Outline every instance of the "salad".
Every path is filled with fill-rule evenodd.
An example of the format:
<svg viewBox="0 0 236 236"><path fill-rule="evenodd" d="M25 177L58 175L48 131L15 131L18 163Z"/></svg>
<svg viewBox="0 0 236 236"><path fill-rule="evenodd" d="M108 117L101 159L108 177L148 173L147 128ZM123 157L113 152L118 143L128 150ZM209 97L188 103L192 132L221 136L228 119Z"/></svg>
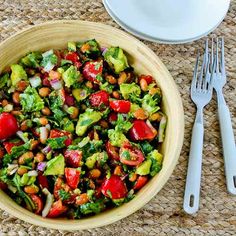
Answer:
<svg viewBox="0 0 236 236"><path fill-rule="evenodd" d="M30 52L14 64L5 69L0 76L0 188L4 191L19 204L30 211L48 218L64 217L75 219L100 212L106 209L118 206L134 198L136 193L154 176L161 170L163 156L158 150L159 144L163 142L167 118L160 108L162 97L161 91L151 75L138 75L130 65L124 51L119 47L102 48L95 39L82 42L68 42L67 50L51 50L44 52Z"/></svg>

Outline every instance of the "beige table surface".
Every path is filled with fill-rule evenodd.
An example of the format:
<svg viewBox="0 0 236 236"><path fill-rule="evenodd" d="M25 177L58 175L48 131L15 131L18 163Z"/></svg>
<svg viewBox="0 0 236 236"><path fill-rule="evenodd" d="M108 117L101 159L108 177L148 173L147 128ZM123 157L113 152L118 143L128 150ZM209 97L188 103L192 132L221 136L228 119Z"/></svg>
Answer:
<svg viewBox="0 0 236 236"><path fill-rule="evenodd" d="M47 229L31 225L15 218L5 212L0 211L0 235L97 235L211 235L236 235L236 197L232 197L226 192L221 143L219 131L219 126L216 113L216 104L215 95L211 103L206 108L205 113L206 123L205 127L206 131L205 135L202 180L200 212L194 217L183 214L182 205L190 140L195 110L189 96L189 88L196 55L196 49L202 47L203 39L189 44L179 45L163 45L144 41L160 58L165 64L169 70L178 86L183 100L186 124L185 131L185 138L181 156L173 174L165 186L156 197L140 210L127 218L108 226L81 232L70 233ZM0 42L16 32L26 27L50 20L63 19L78 19L104 23L119 28L117 24L113 21L105 10L101 0L63 0L33 0L29 1L25 0L0 0ZM224 89L226 99L231 111L233 121L234 133L236 133L236 16L236 0L233 0L228 15L219 27L209 36L224 36L225 40L226 62L227 66L228 82Z"/></svg>

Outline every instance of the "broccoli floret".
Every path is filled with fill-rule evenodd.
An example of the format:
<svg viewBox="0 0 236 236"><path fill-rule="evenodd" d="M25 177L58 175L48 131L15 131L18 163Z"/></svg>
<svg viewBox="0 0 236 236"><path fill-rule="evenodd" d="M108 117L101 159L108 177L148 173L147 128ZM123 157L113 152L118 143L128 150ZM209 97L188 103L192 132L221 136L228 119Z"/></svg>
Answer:
<svg viewBox="0 0 236 236"><path fill-rule="evenodd" d="M120 89L121 93L124 98L125 99L129 99L130 95L133 94L138 97L139 97L141 93L141 89L140 88L137 84L133 83L129 84L124 83L120 85Z"/></svg>
<svg viewBox="0 0 236 236"><path fill-rule="evenodd" d="M148 112L149 114L150 115L158 111L161 108L158 105L159 99L154 96L150 95L151 94L147 94L143 97L142 104L142 108Z"/></svg>

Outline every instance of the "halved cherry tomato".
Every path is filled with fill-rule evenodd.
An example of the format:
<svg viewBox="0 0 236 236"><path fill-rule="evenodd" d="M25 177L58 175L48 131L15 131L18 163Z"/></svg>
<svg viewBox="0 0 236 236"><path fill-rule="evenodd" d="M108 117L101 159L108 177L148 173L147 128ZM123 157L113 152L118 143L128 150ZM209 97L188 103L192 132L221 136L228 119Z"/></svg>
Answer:
<svg viewBox="0 0 236 236"><path fill-rule="evenodd" d="M113 112L111 112L108 117L109 122L112 124L113 124L117 121L118 117L117 113Z"/></svg>
<svg viewBox="0 0 236 236"><path fill-rule="evenodd" d="M110 101L110 108L112 108L115 112L122 113L127 113L129 112L131 107L131 103L129 101L123 100L114 100Z"/></svg>
<svg viewBox="0 0 236 236"><path fill-rule="evenodd" d="M135 120L134 119L133 124L132 128L129 131L130 138L133 140L152 140L157 134L157 132L154 127L153 127L149 125L143 120Z"/></svg>
<svg viewBox="0 0 236 236"><path fill-rule="evenodd" d="M150 75L140 75L138 79L139 79L139 82L142 78L143 79L147 82L148 85L152 83L154 81L152 76Z"/></svg>
<svg viewBox="0 0 236 236"><path fill-rule="evenodd" d="M67 146L71 145L72 141L71 137L71 133L66 131L60 130L59 130L53 129L55 130L51 130L50 133L49 138L53 138L64 137L64 136L68 137L64 142L65 145Z"/></svg>
<svg viewBox="0 0 236 236"><path fill-rule="evenodd" d="M37 195L33 194L30 195L30 196L35 206L35 210L33 211L37 214L40 214L41 210L42 212L43 206L43 202L41 198Z"/></svg>
<svg viewBox="0 0 236 236"><path fill-rule="evenodd" d="M81 163L82 157L82 151L78 150L66 150L65 155L64 153L65 159L65 160L68 166L75 168L79 167Z"/></svg>
<svg viewBox="0 0 236 236"><path fill-rule="evenodd" d="M102 185L102 194L113 199L117 199L124 198L127 194L127 188L125 184L122 180L118 175L111 175L109 179L105 179Z"/></svg>
<svg viewBox="0 0 236 236"><path fill-rule="evenodd" d="M100 90L102 91L99 91L90 95L89 99L91 106L96 107L109 106L109 95L106 91Z"/></svg>
<svg viewBox="0 0 236 236"><path fill-rule="evenodd" d="M79 183L80 179L80 171L78 169L72 168L65 168L65 175L67 184L73 189L76 189Z"/></svg>
<svg viewBox="0 0 236 236"><path fill-rule="evenodd" d="M0 140L3 140L8 138L16 134L17 130L18 130L18 126L16 118L12 115L12 114L4 112L0 114Z"/></svg>
<svg viewBox="0 0 236 236"><path fill-rule="evenodd" d="M49 189L47 188L49 188L48 180L46 176L42 175L42 173L39 173L37 177L38 182L42 189L45 188Z"/></svg>
<svg viewBox="0 0 236 236"><path fill-rule="evenodd" d="M2 190L6 190L8 186L7 185L7 184L1 181L0 182L0 189Z"/></svg>
<svg viewBox="0 0 236 236"><path fill-rule="evenodd" d="M87 80L97 83L99 83L99 79L98 81L97 76L101 76L102 75L103 67L103 61L88 61L90 62L86 62L83 68L83 75Z"/></svg>
<svg viewBox="0 0 236 236"><path fill-rule="evenodd" d="M145 158L141 150L140 150L136 147L132 146L129 142L127 142L123 144L123 145L120 149L119 153L120 157L120 162L126 165L135 166L136 166L143 162Z"/></svg>
<svg viewBox="0 0 236 236"><path fill-rule="evenodd" d="M65 59L73 62L74 63L78 62L79 61L79 57L77 53L75 52L69 52L65 57Z"/></svg>
<svg viewBox="0 0 236 236"><path fill-rule="evenodd" d="M116 147L112 146L110 142L108 140L106 144L107 145L105 145L108 156L113 159L117 161L119 161L120 157L119 156L119 149Z"/></svg>
<svg viewBox="0 0 236 236"><path fill-rule="evenodd" d="M10 154L13 147L22 145L23 143L23 141L19 140L15 142L13 142L7 141L3 142L3 145L8 154Z"/></svg>
<svg viewBox="0 0 236 236"><path fill-rule="evenodd" d="M148 177L146 176L139 176L133 188L134 190L138 190L142 188L148 181Z"/></svg>
<svg viewBox="0 0 236 236"><path fill-rule="evenodd" d="M54 202L47 216L46 217L50 218L54 218L59 216L66 212L68 208L67 206L63 205L62 201L60 198L58 201Z"/></svg>

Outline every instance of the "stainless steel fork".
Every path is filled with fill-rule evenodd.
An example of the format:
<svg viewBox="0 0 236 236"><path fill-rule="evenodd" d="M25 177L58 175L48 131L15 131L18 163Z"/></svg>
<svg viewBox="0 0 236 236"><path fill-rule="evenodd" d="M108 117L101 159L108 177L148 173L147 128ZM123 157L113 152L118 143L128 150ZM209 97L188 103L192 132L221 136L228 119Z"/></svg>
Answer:
<svg viewBox="0 0 236 236"><path fill-rule="evenodd" d="M214 76L213 77L213 86L217 94L218 112L220 127L221 135L223 150L225 170L227 189L230 194L236 195L236 152L234 136L230 115L229 109L225 101L222 91L222 89L226 82L225 60L224 59L224 38L219 39L217 38L216 40L212 39L212 46L211 50L214 55L216 62L216 66L213 72Z"/></svg>
<svg viewBox="0 0 236 236"><path fill-rule="evenodd" d="M191 97L197 108L197 112L192 132L192 135L190 151L188 167L186 183L183 207L185 211L189 214L195 213L199 209L200 189L202 163L203 136L204 137L203 113L203 109L210 101L212 97L212 85L210 71L210 56L208 50L208 41L206 41L205 46L205 51L201 68L200 72L198 72L199 62L200 56L198 54L191 86ZM215 62L211 66L215 67Z"/></svg>

